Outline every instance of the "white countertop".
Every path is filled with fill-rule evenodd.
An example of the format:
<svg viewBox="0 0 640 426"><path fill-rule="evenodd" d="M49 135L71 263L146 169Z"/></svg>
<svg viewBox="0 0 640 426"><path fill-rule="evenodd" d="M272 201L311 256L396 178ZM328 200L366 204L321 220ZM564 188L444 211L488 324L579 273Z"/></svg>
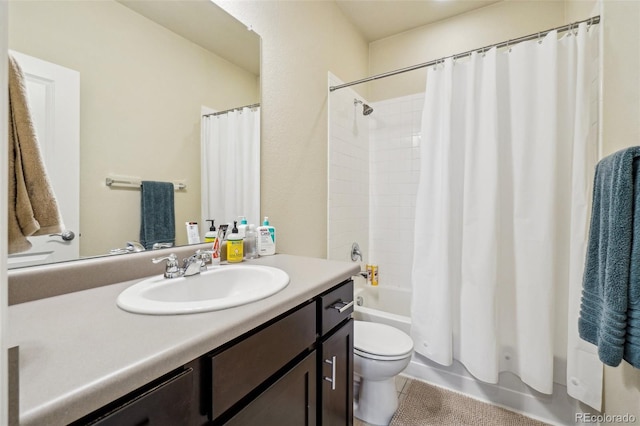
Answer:
<svg viewBox="0 0 640 426"><path fill-rule="evenodd" d="M265 299L235 308L199 314L161 316L133 314L116 307L116 299L120 291L141 280L135 280L15 305L9 307L9 346L19 345L20 361L20 425L60 425L69 423L136 389L154 379L191 361L349 278L359 272L359 264L285 255L274 255L247 262L277 267L287 272L291 281L285 289Z"/></svg>

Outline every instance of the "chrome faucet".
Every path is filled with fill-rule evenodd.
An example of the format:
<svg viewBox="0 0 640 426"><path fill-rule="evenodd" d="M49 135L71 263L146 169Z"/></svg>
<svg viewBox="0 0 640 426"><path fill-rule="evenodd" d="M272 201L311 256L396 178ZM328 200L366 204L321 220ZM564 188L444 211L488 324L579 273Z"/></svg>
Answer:
<svg viewBox="0 0 640 426"><path fill-rule="evenodd" d="M182 274L186 277L198 274L206 271L206 263L207 259L211 259L209 252L201 250L197 250L194 254L183 260Z"/></svg>
<svg viewBox="0 0 640 426"><path fill-rule="evenodd" d="M183 260L183 264L180 268L176 255L172 253L167 256L152 259L152 263L158 263L167 260L164 276L166 278L188 277L206 271L206 263L209 258L210 260L210 252L203 250L197 250L194 254Z"/></svg>
<svg viewBox="0 0 640 426"><path fill-rule="evenodd" d="M145 247L140 243L136 241L128 241L126 242L126 246L125 248L121 248L111 249L109 253L112 254L121 254L138 252L145 251Z"/></svg>

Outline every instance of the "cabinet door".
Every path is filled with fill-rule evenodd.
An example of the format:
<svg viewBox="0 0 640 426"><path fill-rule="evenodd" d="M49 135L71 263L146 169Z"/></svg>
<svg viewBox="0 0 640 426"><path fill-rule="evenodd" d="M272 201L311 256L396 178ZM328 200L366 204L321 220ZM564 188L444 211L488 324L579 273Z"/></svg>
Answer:
<svg viewBox="0 0 640 426"><path fill-rule="evenodd" d="M326 426L353 425L353 318L322 342L322 356L320 369L321 373L321 423Z"/></svg>
<svg viewBox="0 0 640 426"><path fill-rule="evenodd" d="M317 384L316 354L315 350L245 407L236 415L224 425L247 426L316 426Z"/></svg>

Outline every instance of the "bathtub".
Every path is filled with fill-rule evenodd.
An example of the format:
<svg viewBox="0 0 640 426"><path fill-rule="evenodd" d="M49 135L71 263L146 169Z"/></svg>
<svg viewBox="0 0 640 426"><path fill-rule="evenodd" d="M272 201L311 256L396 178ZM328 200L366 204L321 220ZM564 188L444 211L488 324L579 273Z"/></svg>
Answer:
<svg viewBox="0 0 640 426"><path fill-rule="evenodd" d="M397 328L409 334L411 325L410 317L411 291L403 288L378 286L375 287L367 285L356 285L354 292L355 307L354 310L354 319L359 320L386 324Z"/></svg>

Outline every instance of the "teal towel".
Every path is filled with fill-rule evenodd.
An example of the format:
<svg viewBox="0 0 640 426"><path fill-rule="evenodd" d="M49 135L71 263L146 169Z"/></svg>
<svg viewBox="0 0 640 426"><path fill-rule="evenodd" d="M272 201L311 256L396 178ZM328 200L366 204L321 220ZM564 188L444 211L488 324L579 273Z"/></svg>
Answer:
<svg viewBox="0 0 640 426"><path fill-rule="evenodd" d="M640 202L636 202L640 194L640 147L631 147L617 152L601 160L596 167L589 239L587 248L580 315L578 322L580 338L597 345L600 360L607 365L616 366L624 359L640 369L640 258Z"/></svg>
<svg viewBox="0 0 640 426"><path fill-rule="evenodd" d="M635 158L633 163L634 171L634 208L633 231L630 272L628 293L627 324L623 359L636 368L640 368L640 170L640 158Z"/></svg>
<svg viewBox="0 0 640 426"><path fill-rule="evenodd" d="M173 183L163 182L143 181L141 185L141 213L140 242L147 249L151 249L155 243L168 243L175 244L175 219L174 196L174 187Z"/></svg>

